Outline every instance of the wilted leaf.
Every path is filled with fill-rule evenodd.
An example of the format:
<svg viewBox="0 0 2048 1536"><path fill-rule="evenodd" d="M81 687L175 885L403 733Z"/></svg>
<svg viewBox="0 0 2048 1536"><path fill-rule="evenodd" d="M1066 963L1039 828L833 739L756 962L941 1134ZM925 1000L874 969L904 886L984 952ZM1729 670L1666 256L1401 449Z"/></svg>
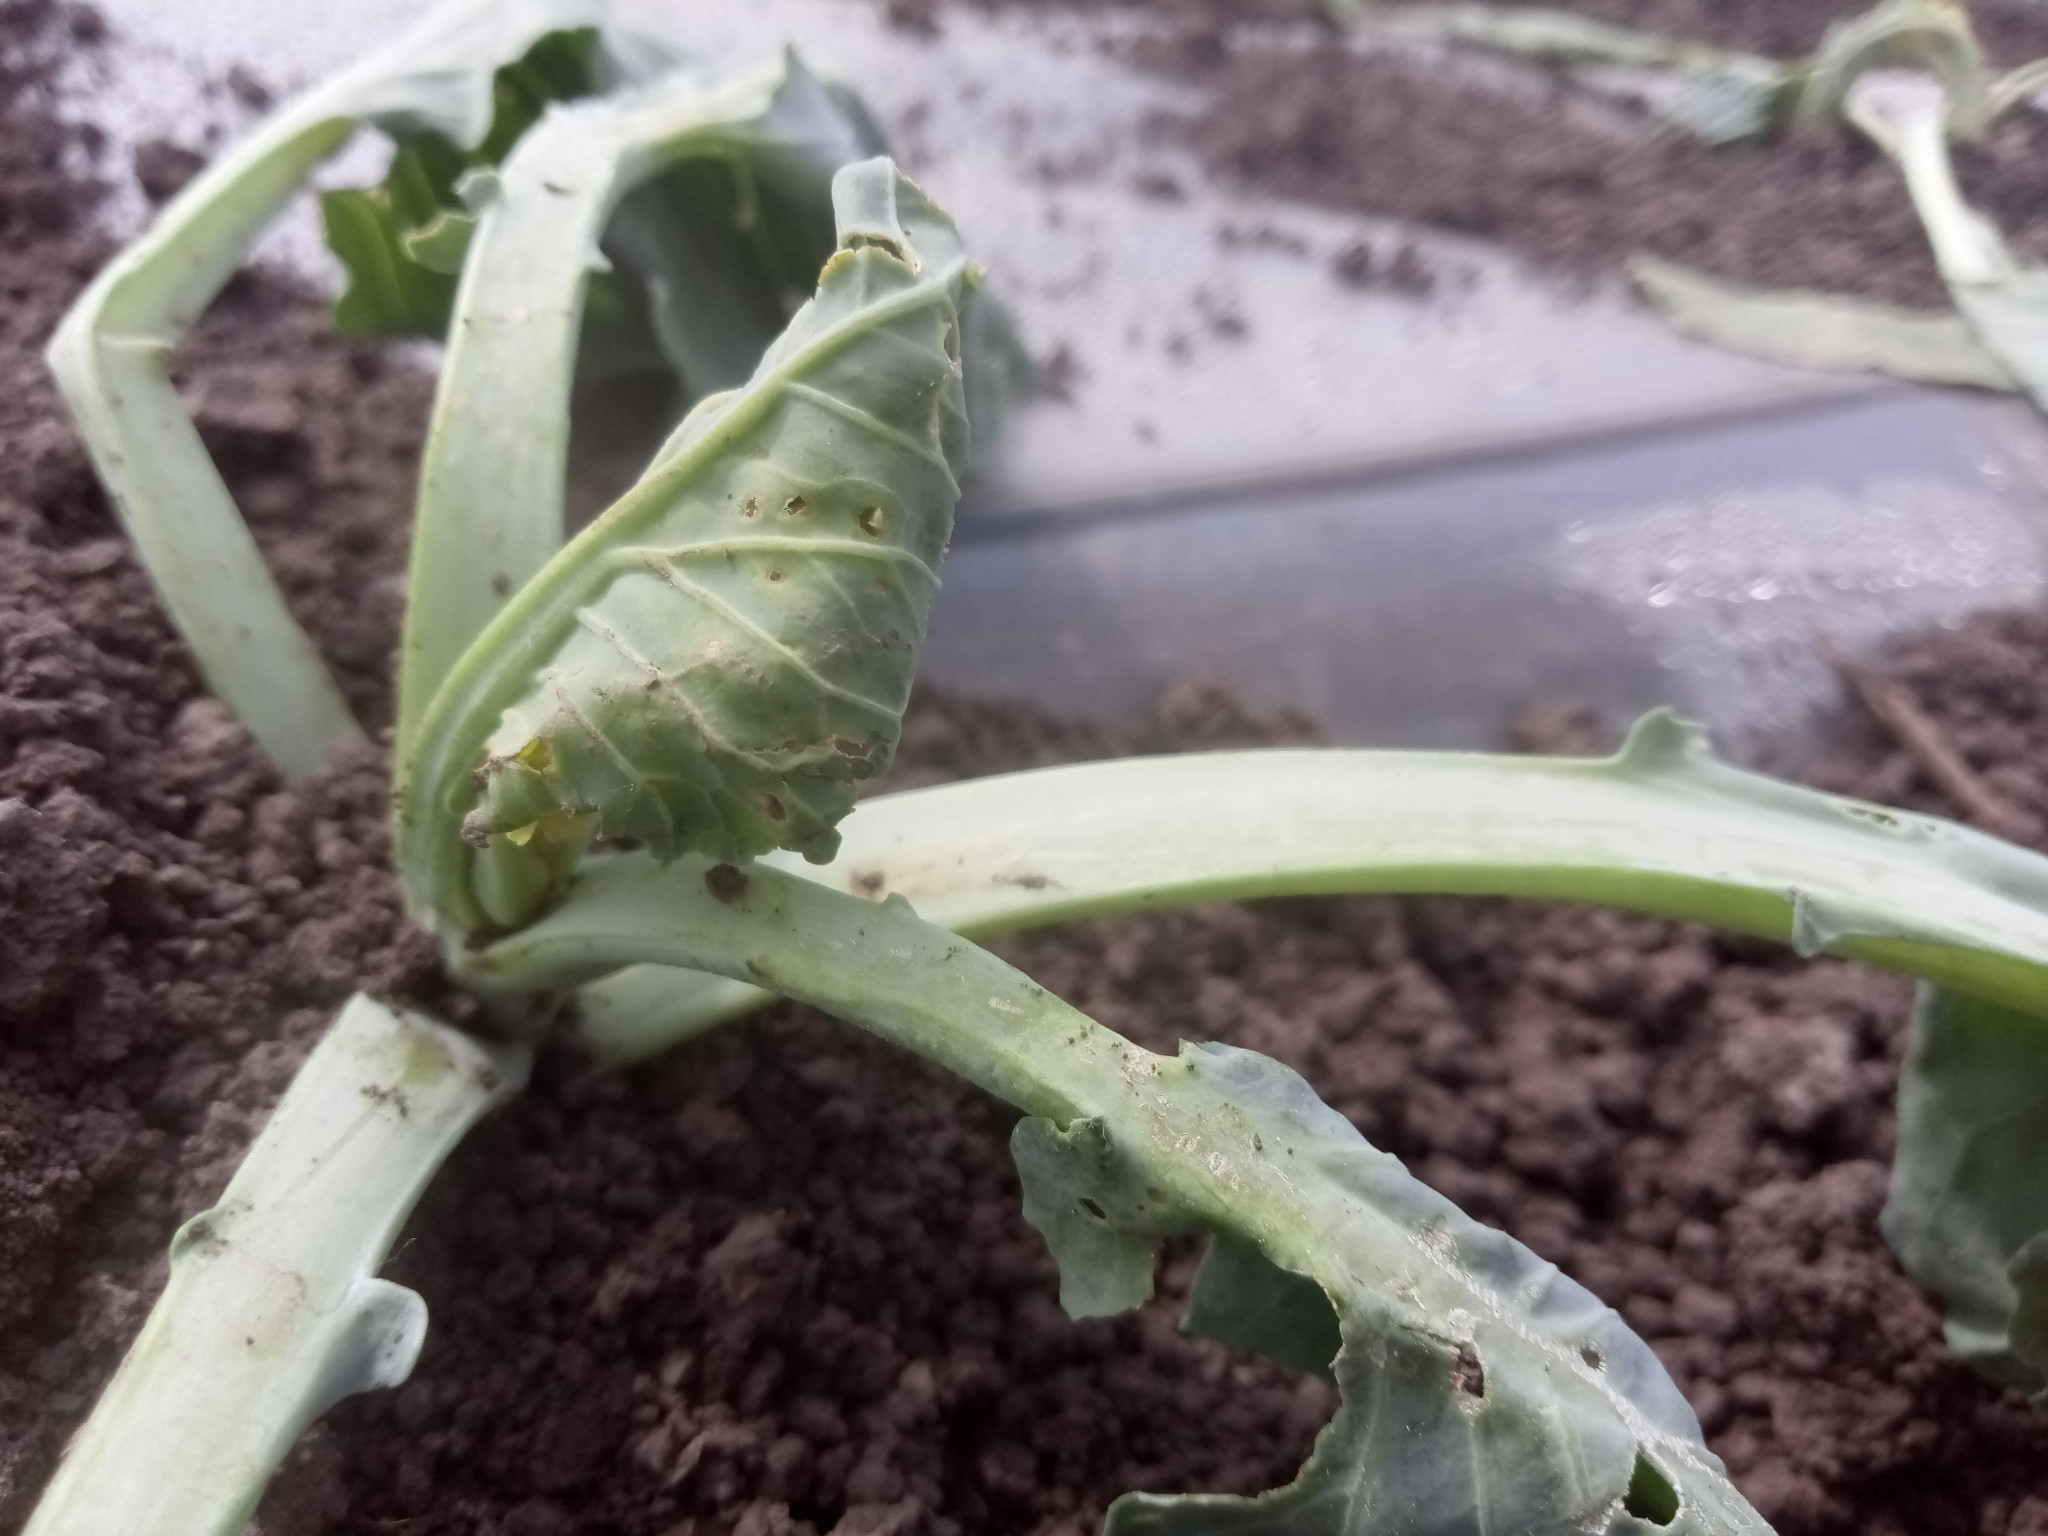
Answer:
<svg viewBox="0 0 2048 1536"><path fill-rule="evenodd" d="M513 833L557 809L586 819L601 835L640 842L664 858L692 850L736 862L778 847L828 857L857 785L890 762L952 519L968 436L961 379L959 301L975 280L950 221L884 160L844 168L834 183L841 235L812 300L764 356L747 387L700 402L657 456L641 483L562 553L505 614L522 635L518 653L504 658L507 707L481 762L471 836Z"/></svg>
<svg viewBox="0 0 2048 1536"><path fill-rule="evenodd" d="M1635 72L1646 87L1642 97L1653 110L1709 143L1726 144L1761 137L1779 128L1795 103L1805 74L1800 65L1593 20L1567 11L1468 4L1379 9L1350 0L1326 0L1331 15L1366 37L1451 42L1569 66L1607 67Z"/></svg>
<svg viewBox="0 0 2048 1536"><path fill-rule="evenodd" d="M1938 99L1919 97L1888 108L1875 103L1853 113L1856 121L1898 161L1944 280L1957 307L1984 349L1995 357L2039 407L2048 411L2048 269L2023 264L2010 250L1993 223L1965 202L1956 180L1950 149L1949 114Z"/></svg>

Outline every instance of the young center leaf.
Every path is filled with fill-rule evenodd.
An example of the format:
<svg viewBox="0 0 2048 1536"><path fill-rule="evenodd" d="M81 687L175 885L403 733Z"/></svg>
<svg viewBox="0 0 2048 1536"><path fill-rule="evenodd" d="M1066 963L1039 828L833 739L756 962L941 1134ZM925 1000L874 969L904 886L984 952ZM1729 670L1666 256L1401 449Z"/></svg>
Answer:
<svg viewBox="0 0 2048 1536"><path fill-rule="evenodd" d="M499 164L550 103L583 96L597 87L592 71L598 46L597 29L586 27L546 33L522 56L498 69L491 80L492 120L482 139L467 147L428 127L397 136L388 173L376 187L330 189L320 199L326 242L342 263L345 287L333 306L335 324L343 332L440 337L446 333L472 218L457 188L467 171Z"/></svg>

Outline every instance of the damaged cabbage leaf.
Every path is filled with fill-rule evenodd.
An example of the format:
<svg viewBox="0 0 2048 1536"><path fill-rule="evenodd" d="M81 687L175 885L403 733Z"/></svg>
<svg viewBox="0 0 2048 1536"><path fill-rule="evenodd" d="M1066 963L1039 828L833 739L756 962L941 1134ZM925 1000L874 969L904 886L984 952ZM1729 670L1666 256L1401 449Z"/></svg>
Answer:
<svg viewBox="0 0 2048 1536"><path fill-rule="evenodd" d="M1327 13L1365 39L1448 41L1579 69L1620 71L1612 82L1588 76L1589 85L1619 84L1656 112L1709 144L1726 145L1772 136L1796 119L1842 121L1849 87L1868 69L1892 66L1922 67L1938 74L1950 93L1950 130L1964 138L1981 134L2000 102L2030 89L2036 77L2021 71L1993 92L1966 11L1952 0L1881 0L1870 12L1830 25L1810 59L1782 60L1586 18L1570 11L1472 3L1385 7L1362 0L1324 0Z"/></svg>
<svg viewBox="0 0 2048 1536"><path fill-rule="evenodd" d="M1898 1147L1882 1227L1906 1271L1942 1298L1946 1310L1945 1335L1959 1356L1990 1377L2034 1395L2037 1406L2048 1411L2048 1028L2037 1018L1931 986L1921 995L1900 1086Z"/></svg>
<svg viewBox="0 0 2048 1536"><path fill-rule="evenodd" d="M1134 1493L1112 1507L1110 1536L1259 1530L1301 1536L1436 1536L1533 1531L1645 1535L1652 1524L1689 1536L1760 1536L1767 1528L1702 1443L1696 1419L1650 1350L1602 1303L1507 1236L1471 1220L1365 1140L1294 1072L1254 1053L1224 1046L1184 1046L1178 1056L1155 1055L1097 1024L986 951L920 918L898 894L875 903L760 864L744 870L626 855L587 867L560 905L531 925L462 957L464 981L484 993L575 985L626 964L664 964L749 980L836 1015L1001 1097L1030 1115L1015 1134L1028 1214L1053 1243L1066 1298L1089 1313L1135 1302L1150 1290L1152 1245L1188 1233L1223 1234L1200 1288L1198 1322L1212 1332L1333 1373L1345 1400L1295 1483L1255 1499Z"/></svg>
<svg viewBox="0 0 2048 1536"><path fill-rule="evenodd" d="M640 844L664 859L689 850L736 862L777 847L829 858L857 785L889 764L951 525L968 438L960 362L962 296L976 281L951 222L885 160L845 168L834 183L841 237L816 292L743 389L701 402L664 447L639 485L572 543L500 616L476 647L491 672L484 689L516 688L483 752L468 835L546 842L573 827Z"/></svg>
<svg viewBox="0 0 2048 1536"><path fill-rule="evenodd" d="M1108 1536L1188 1536L1276 1529L1300 1536L1411 1536L1518 1531L1725 1533L1768 1531L1703 1443L1695 1417L1651 1351L1607 1306L1508 1236L1475 1222L1372 1146L1290 1069L1248 1050L1205 1044L1133 1069L1156 1111L1058 1128L1044 1118L1022 1121L1013 1138L1029 1215L1054 1248L1069 1309L1091 1316L1112 1296L1134 1305L1149 1293L1152 1247L1163 1236L1216 1231L1187 1319L1190 1328L1336 1378L1344 1401L1293 1485L1256 1497L1128 1493L1111 1508ZM1154 1165L1160 1137L1207 1166L1208 1198L1178 1195Z"/></svg>
<svg viewBox="0 0 2048 1536"><path fill-rule="evenodd" d="M1796 64L1601 22L1569 12L1537 8L1506 9L1482 4L1438 4L1388 11L1371 10L1351 0L1332 0L1331 11L1369 37L1450 42L1576 68L1624 70L1652 110L1710 144L1729 144L1762 137L1781 127L1798 104L1807 73Z"/></svg>
<svg viewBox="0 0 2048 1536"><path fill-rule="evenodd" d="M619 203L680 167L731 184L747 164L821 178L796 204L830 207L829 164L815 146L836 141L844 119L828 87L793 56L708 83L699 72L680 68L593 100L559 105L525 135L478 194L478 209L421 467L410 586L435 595L407 612L401 669L398 745L402 765L439 685L506 600L541 570L563 545L574 378L593 263ZM688 359L683 374L692 381L743 382L768 343L736 287L740 274L761 275L773 264L747 257L730 263L735 282L724 282L715 262L657 308L691 316L664 329ZM674 238L650 256L656 268L685 259L704 221L684 219ZM765 335L781 329L782 300L771 297Z"/></svg>

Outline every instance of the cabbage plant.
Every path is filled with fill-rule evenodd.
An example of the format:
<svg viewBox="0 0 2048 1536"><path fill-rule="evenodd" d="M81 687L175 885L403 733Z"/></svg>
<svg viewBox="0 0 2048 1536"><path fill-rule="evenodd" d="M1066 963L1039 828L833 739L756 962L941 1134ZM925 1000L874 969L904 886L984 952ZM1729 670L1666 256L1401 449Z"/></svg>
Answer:
<svg viewBox="0 0 2048 1536"><path fill-rule="evenodd" d="M309 772L359 731L310 640L294 623L166 378L172 345L292 190L361 125L399 143L385 187L328 197L328 229L351 269L344 323L447 334L420 484L393 747L394 849L408 905L483 1020L466 1030L387 999L356 996L311 1053L218 1203L178 1229L167 1288L29 1522L30 1536L233 1536L299 1434L340 1397L405 1379L428 1324L422 1299L378 1273L417 1196L467 1128L522 1086L537 1039L562 1017L618 1064L676 1046L776 996L799 1000L957 1073L1024 1111L1013 1138L1023 1210L1056 1256L1065 1308L1093 1317L1147 1302L1164 1239L1207 1236L1188 1326L1336 1382L1343 1402L1295 1482L1256 1498L1132 1491L1108 1515L1115 1536L1233 1533L1763 1532L1662 1366L1614 1312L1508 1235L1475 1222L1376 1149L1286 1067L1226 1044L1143 1051L979 948L974 938L1036 924L1222 897L1377 891L1468 892L1608 903L1840 954L1927 980L1890 1229L1909 1264L1953 1303L1958 1343L2005 1379L2038 1388L2048 1356L2038 1108L2048 1043L2048 861L1946 821L1799 789L1713 761L1695 727L1657 713L1608 761L1343 751L1236 752L1021 773L854 803L894 752L980 409L1011 364L953 222L886 159L853 99L788 56L739 73L708 70L608 23L594 0L457 0L385 50L291 103L196 181L89 287L50 345L50 359L113 500L208 681L288 774ZM571 539L562 510L573 377L618 355L659 359L697 398L633 487Z"/></svg>

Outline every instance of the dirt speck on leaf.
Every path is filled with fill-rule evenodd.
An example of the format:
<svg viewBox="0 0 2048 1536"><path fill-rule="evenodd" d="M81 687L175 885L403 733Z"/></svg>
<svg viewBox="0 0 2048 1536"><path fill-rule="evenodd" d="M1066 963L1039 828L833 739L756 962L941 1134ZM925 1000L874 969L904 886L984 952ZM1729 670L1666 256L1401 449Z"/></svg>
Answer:
<svg viewBox="0 0 2048 1536"><path fill-rule="evenodd" d="M708 868L703 877L705 888L716 900L726 904L732 904L744 898L749 885L749 876L735 865L721 863Z"/></svg>

